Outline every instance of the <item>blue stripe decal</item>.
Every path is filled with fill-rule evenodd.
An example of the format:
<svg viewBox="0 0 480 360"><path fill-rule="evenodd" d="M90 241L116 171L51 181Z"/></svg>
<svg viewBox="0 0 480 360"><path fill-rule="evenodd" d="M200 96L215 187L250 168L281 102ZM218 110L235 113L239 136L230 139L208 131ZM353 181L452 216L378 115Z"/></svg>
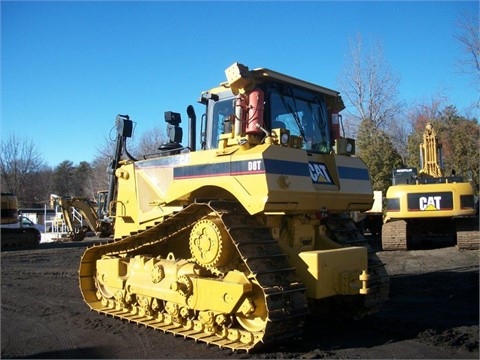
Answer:
<svg viewBox="0 0 480 360"><path fill-rule="evenodd" d="M174 179L216 176L246 175L253 174L278 174L296 176L310 177L314 183L328 183L333 184L333 180L328 171L325 164L312 162L308 164L299 162L270 159L259 159L255 160L250 160L198 165L179 166L174 168ZM339 166L338 171L340 179L357 180L364 180L369 181L369 174L367 169L363 168L359 168ZM318 172L317 166L323 165L323 172Z"/></svg>
<svg viewBox="0 0 480 360"><path fill-rule="evenodd" d="M369 180L369 174L367 169L365 168L354 168L350 167L340 166L338 168L339 177L342 179L357 180Z"/></svg>
<svg viewBox="0 0 480 360"><path fill-rule="evenodd" d="M224 163L210 164L197 165L187 166L174 167L174 178L187 178L202 177L215 176L230 175L231 165L228 161Z"/></svg>
<svg viewBox="0 0 480 360"><path fill-rule="evenodd" d="M265 159L265 169L267 173L273 174L277 174L297 176L306 176L310 177L310 174L308 164L296 162L279 160L273 159Z"/></svg>
<svg viewBox="0 0 480 360"><path fill-rule="evenodd" d="M266 172L272 174L280 174L296 176L306 176L310 177L309 168L306 164L297 162L269 159L260 159L256 160L251 160L228 162L222 163L184 166L174 167L174 179L216 176L243 175L256 174L263 174Z"/></svg>

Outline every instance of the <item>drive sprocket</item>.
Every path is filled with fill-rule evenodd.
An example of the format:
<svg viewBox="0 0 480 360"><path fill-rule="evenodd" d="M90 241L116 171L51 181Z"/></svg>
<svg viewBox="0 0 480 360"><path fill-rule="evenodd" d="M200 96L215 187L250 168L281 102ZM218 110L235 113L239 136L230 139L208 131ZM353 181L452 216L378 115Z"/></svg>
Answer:
<svg viewBox="0 0 480 360"><path fill-rule="evenodd" d="M193 227L190 233L189 245L192 256L198 264L210 270L215 271L229 264L235 256L236 250L232 243L232 242L228 233L221 222L217 217L212 219L203 219L197 222Z"/></svg>

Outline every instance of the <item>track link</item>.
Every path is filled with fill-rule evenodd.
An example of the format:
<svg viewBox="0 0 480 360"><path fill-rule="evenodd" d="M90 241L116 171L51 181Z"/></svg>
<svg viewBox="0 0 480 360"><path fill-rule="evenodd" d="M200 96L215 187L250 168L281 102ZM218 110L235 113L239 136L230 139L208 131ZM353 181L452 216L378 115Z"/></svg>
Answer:
<svg viewBox="0 0 480 360"><path fill-rule="evenodd" d="M404 250L408 250L407 237L407 223L402 220L398 220L385 223L382 228L382 249L386 251Z"/></svg>
<svg viewBox="0 0 480 360"><path fill-rule="evenodd" d="M409 228L407 222L403 220L396 220L384 223L382 230L382 247L384 251L407 250L411 248L424 248L425 245L422 246L422 241L424 238L418 230L421 229L425 234L425 229L430 229L438 230L442 224L435 225L433 222L422 228L414 227L413 234L408 235ZM456 245L459 250L477 250L480 248L479 227L479 222L478 217L466 217L464 218L458 218L454 219L453 228L451 227L443 233L438 233L436 239L440 240L444 238L452 239L452 245L456 233ZM417 238L418 245L409 244L407 238L408 236ZM437 244L442 244L439 240Z"/></svg>
<svg viewBox="0 0 480 360"><path fill-rule="evenodd" d="M480 246L479 219L477 215L476 217L460 218L456 219L456 225L457 245L456 245L459 250L479 250Z"/></svg>
<svg viewBox="0 0 480 360"><path fill-rule="evenodd" d="M287 259L267 229L242 210L223 204L193 204L157 225L112 243L94 246L86 250L82 257L79 271L80 279L80 288L85 301L92 310L177 335L225 348L248 351L257 346L296 336L301 333L308 310L307 300L304 293L304 286L299 282L294 269L289 266ZM133 256L144 253L152 253L163 244L185 240L185 236L196 222L213 214L221 219L247 269L250 281L260 287L264 303L260 305L265 307L267 316L264 328L257 331L250 331L238 325L213 331L186 325L186 323L173 319L169 314L160 312L154 316L150 313L144 314L135 307L120 308L114 304L98 297L95 280L96 270L96 261L105 256Z"/></svg>

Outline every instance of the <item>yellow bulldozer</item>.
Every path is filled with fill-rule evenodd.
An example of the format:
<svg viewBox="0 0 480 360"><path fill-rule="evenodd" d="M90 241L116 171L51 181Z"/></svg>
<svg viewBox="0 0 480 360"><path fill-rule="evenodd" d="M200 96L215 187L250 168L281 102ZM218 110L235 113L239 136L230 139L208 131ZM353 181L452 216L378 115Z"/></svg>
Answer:
<svg viewBox="0 0 480 360"><path fill-rule="evenodd" d="M416 168L405 168L393 170L392 185L388 189L386 195L387 200L385 217L382 229L382 244L383 250L401 250L448 246L456 244L459 249L479 249L480 240L479 235L478 201L475 201L475 195L473 183L455 174L444 176L442 146L431 123L428 123L423 134L423 141L420 145L421 169L418 173Z"/></svg>
<svg viewBox="0 0 480 360"><path fill-rule="evenodd" d="M133 133L133 122L127 114L116 117L117 143L110 170L110 179L104 221L113 223L114 241L89 247L82 256L79 271L81 292L85 301L92 310L177 335L225 348L248 351L259 346L300 335L307 314L312 313L339 318L343 317L358 318L377 311L388 297L389 277L383 264L347 214L352 210L365 211L372 207L373 195L370 175L365 163L355 155L355 141L340 136L341 110L345 107L338 92L265 68L251 70L238 62L225 70L227 81L201 94L199 102L205 106L200 132L200 149L196 150L196 115L192 105L187 108L189 131L188 147L182 145L181 114L169 111L165 112L169 142L160 145L158 154L144 156L140 161L129 154L126 143Z"/></svg>

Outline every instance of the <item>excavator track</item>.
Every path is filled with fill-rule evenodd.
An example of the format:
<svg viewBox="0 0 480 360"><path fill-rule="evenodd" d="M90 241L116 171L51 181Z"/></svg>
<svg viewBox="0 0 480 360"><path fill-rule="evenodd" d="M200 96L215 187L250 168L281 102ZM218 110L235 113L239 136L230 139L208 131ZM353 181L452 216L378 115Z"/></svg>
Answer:
<svg viewBox="0 0 480 360"><path fill-rule="evenodd" d="M480 246L478 217L466 217L464 218L456 218L450 227L443 233L439 233L435 235L439 245L453 243L456 232L456 247L461 250L478 250ZM406 221L402 220L396 220L384 224L382 230L382 247L384 251L407 250L411 249L407 239L408 235L408 225ZM419 239L423 239L420 233L409 234L412 237L416 236ZM420 241L420 248L426 247ZM440 224L436 228L440 228L444 224ZM418 228L411 227L418 230Z"/></svg>
<svg viewBox="0 0 480 360"><path fill-rule="evenodd" d="M86 250L82 257L79 271L80 279L80 288L86 303L95 311L166 332L225 348L248 351L255 347L301 334L305 318L309 311L304 287L299 281L295 273L295 269L290 267L276 240L271 235L268 228L264 227L253 217L249 215L237 205L227 205L221 202L204 204L194 203L155 226L107 244L97 245ZM137 256L144 253L156 256L162 246L185 240L195 223L213 216L220 220L228 233L239 255L241 267L253 285L256 310L259 314L258 318L236 319L227 326L201 326L202 318L206 312L189 311L189 318L172 316L164 310L141 312L138 306L119 306L115 302L102 297L97 287L96 276L97 260L107 257ZM226 318L232 314L224 314ZM224 275L220 273L219 278Z"/></svg>
<svg viewBox="0 0 480 360"><path fill-rule="evenodd" d="M456 219L456 225L457 245L456 245L459 250L479 250L480 246L479 219L478 216L474 217L460 218Z"/></svg>
<svg viewBox="0 0 480 360"><path fill-rule="evenodd" d="M40 243L41 239L41 235L39 231L35 229L31 228L1 228L1 250L21 250L34 249L38 247Z"/></svg>
<svg viewBox="0 0 480 360"><path fill-rule="evenodd" d="M407 241L407 223L402 220L398 220L385 223L382 228L382 249L386 251L407 250L408 246Z"/></svg>

